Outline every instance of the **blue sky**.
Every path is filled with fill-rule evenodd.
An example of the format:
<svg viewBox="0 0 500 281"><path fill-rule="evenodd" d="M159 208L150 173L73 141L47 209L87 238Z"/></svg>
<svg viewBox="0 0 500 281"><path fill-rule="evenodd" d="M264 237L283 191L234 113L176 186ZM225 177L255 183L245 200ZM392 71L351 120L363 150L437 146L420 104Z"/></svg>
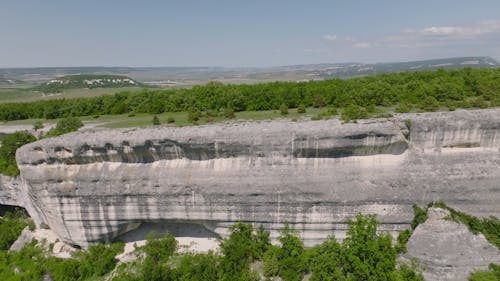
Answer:
<svg viewBox="0 0 500 281"><path fill-rule="evenodd" d="M489 56L500 60L500 0L365 0L329 0L290 1L276 0L199 0L165 1L145 0L141 1L117 0L0 0L0 67L71 66L266 66L335 62L386 62L461 56Z"/></svg>

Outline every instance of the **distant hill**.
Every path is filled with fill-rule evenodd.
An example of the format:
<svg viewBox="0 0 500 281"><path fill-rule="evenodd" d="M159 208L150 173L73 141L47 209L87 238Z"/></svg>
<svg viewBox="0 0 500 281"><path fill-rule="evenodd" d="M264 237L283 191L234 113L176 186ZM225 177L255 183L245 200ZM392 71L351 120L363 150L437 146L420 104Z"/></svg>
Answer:
<svg viewBox="0 0 500 281"><path fill-rule="evenodd" d="M0 69L0 76L13 81L18 80L31 83L38 83L61 79L60 76L73 75L84 77L84 75L126 75L135 81L139 81L149 85L179 87L201 84L215 80L227 83L252 83L274 81L293 81L320 80L336 78L347 78L394 72L430 70L441 68L449 69L466 67L479 68L499 68L500 64L490 57L460 57L458 58L448 58L418 61L381 63L370 64L364 63L332 63L297 65L270 67L236 68L214 67L141 67L137 68L127 67L68 67L46 68L20 68Z"/></svg>
<svg viewBox="0 0 500 281"><path fill-rule="evenodd" d="M411 71L434 70L441 68L450 69L454 69L467 67L478 68L495 68L500 67L500 63L489 57L461 57L457 58L450 58L416 61L402 62L369 64L357 63L340 63L326 64L302 65L279 67L273 68L276 73L288 73L293 72L297 73L302 73L310 78L320 80L334 78L347 78L385 73Z"/></svg>
<svg viewBox="0 0 500 281"><path fill-rule="evenodd" d="M126 76L114 75L105 75L83 74L78 75L73 75L65 76L53 79L41 85L37 86L32 89L39 91L47 93L57 93L68 89L91 88L107 88L130 87L134 87L141 86L141 84L133 79Z"/></svg>

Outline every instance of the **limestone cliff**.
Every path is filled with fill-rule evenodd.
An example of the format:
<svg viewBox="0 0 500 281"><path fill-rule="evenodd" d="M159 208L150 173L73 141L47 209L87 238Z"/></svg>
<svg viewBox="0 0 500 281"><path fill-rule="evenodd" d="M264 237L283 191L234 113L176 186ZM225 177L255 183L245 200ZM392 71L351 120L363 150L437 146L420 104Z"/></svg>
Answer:
<svg viewBox="0 0 500 281"><path fill-rule="evenodd" d="M17 159L21 172L21 184L26 192L38 223L45 222L66 242L82 246L99 241L109 241L145 222L194 223L220 235L227 233L227 227L237 221L253 222L273 231L288 223L301 232L306 244L311 245L333 234L340 238L345 234L347 220L357 213L376 213L382 230L397 231L407 227L413 216L411 204L440 200L454 208L479 216L499 215L500 209L500 109L399 115L389 119L365 120L344 125L339 120L240 122L181 128L157 127L130 129L93 129L31 143L18 150Z"/></svg>

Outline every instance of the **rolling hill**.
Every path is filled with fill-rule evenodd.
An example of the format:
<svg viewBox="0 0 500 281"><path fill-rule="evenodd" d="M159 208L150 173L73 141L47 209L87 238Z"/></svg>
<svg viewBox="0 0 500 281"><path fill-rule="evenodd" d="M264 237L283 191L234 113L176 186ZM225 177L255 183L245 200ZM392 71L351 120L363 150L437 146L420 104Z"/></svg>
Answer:
<svg viewBox="0 0 500 281"><path fill-rule="evenodd" d="M56 93L60 92L64 90L73 89L87 88L91 89L96 88L107 88L132 87L136 87L142 84L127 76L111 75L79 74L81 75L73 75L65 76L53 79L41 85L34 87L34 90L41 91L47 93Z"/></svg>

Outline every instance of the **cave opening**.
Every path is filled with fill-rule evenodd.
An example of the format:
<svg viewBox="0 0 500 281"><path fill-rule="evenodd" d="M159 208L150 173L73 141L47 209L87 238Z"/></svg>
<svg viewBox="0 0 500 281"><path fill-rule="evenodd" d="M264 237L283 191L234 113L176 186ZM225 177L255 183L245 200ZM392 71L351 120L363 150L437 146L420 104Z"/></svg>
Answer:
<svg viewBox="0 0 500 281"><path fill-rule="evenodd" d="M144 240L149 233L154 232L159 235L170 233L177 238L183 237L192 238L221 238L218 234L211 230L205 223L199 222L193 222L166 220L156 220L152 221L135 222L141 224L136 228L126 232L118 236L113 240L116 242L122 242L126 243Z"/></svg>
<svg viewBox="0 0 500 281"><path fill-rule="evenodd" d="M7 212L12 213L14 213L16 210L21 212L25 217L29 217L29 215L27 211L23 207L12 205L8 205L0 204L0 217L4 217Z"/></svg>

